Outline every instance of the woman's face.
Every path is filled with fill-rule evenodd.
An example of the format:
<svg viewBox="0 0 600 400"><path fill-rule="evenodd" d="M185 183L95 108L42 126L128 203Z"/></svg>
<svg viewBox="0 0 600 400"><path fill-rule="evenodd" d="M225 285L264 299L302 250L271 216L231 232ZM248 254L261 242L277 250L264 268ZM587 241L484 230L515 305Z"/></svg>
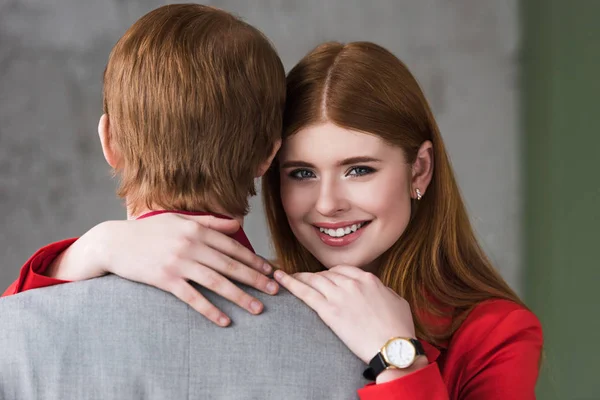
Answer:
<svg viewBox="0 0 600 400"><path fill-rule="evenodd" d="M329 122L305 128L285 140L280 155L281 197L291 229L301 244L309 250L327 269L339 265L349 265L371 270L376 267L376 260L396 242L408 225L411 213L411 166L407 164L401 148L389 145L376 136L342 128Z"/></svg>

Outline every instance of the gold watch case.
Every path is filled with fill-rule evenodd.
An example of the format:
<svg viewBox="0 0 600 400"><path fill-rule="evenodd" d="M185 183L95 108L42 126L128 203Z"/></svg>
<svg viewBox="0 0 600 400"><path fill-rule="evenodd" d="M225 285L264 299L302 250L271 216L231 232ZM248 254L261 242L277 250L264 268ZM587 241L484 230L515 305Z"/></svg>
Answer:
<svg viewBox="0 0 600 400"><path fill-rule="evenodd" d="M410 338L402 337L392 337L383 346L380 351L389 368L400 369L404 369L408 368L413 364L417 357L415 345L410 340ZM399 355L397 351L403 352L404 354ZM401 348L397 348L399 344Z"/></svg>

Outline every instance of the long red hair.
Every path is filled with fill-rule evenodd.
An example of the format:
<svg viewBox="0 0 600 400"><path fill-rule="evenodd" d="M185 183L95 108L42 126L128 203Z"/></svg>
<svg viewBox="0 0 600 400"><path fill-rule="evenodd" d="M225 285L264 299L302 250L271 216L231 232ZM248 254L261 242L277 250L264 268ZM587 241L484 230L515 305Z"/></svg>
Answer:
<svg viewBox="0 0 600 400"><path fill-rule="evenodd" d="M407 300L413 309L417 336L431 343L440 344L451 336L474 306L487 299L496 298L506 299L522 304L519 298L495 270L479 245L473 231L438 127L425 97L416 80L405 65L389 51L373 43L361 42L342 44L333 42L320 45L304 57L287 75L287 100L284 116L283 140L308 126L329 121L341 127L376 135L392 145L402 148L409 163L414 162L419 148L424 141L431 141L433 145L433 176L424 198L412 204L412 217L404 233L382 257L377 274L382 282ZM276 160L263 179L262 193L269 227L280 267L290 273L321 271L324 267L297 240L290 228L281 202L279 165ZM428 316L445 316L451 318L452 323L442 327L431 324Z"/></svg>

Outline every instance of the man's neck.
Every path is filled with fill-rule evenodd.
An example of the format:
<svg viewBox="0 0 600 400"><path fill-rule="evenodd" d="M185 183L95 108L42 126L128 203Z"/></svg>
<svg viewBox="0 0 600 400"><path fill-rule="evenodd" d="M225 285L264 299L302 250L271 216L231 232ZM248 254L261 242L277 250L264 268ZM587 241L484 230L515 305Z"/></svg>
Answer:
<svg viewBox="0 0 600 400"><path fill-rule="evenodd" d="M160 207L154 207L150 208L146 207L138 207L135 214L132 211L133 207L127 207L127 220L134 220L148 213L158 211L171 211L175 212L180 210L172 209L167 209ZM236 216L221 210L220 206L213 208L214 212L231 218L235 220L243 227L244 217L242 216ZM213 213L213 211L209 212L204 210L194 210L199 213L202 212Z"/></svg>

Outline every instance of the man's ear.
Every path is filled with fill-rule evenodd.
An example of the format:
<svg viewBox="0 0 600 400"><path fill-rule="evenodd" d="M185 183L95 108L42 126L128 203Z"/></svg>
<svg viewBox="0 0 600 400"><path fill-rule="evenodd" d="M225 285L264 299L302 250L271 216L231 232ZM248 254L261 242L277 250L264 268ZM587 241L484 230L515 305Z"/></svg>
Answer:
<svg viewBox="0 0 600 400"><path fill-rule="evenodd" d="M267 160L266 160L262 163L260 165L258 169L256 177L258 178L263 176L267 171L271 165L275 157L281 146L281 139L279 139L274 145L271 153Z"/></svg>
<svg viewBox="0 0 600 400"><path fill-rule="evenodd" d="M419 199L424 196L432 178L434 165L433 144L429 141L425 141L420 147L418 151L417 156L412 166L411 193L411 197Z"/></svg>
<svg viewBox="0 0 600 400"><path fill-rule="evenodd" d="M100 118L98 128L98 132L104 156L108 164L116 171L120 164L121 159L121 155L114 144L112 140L110 125L110 121L107 114L103 114Z"/></svg>

